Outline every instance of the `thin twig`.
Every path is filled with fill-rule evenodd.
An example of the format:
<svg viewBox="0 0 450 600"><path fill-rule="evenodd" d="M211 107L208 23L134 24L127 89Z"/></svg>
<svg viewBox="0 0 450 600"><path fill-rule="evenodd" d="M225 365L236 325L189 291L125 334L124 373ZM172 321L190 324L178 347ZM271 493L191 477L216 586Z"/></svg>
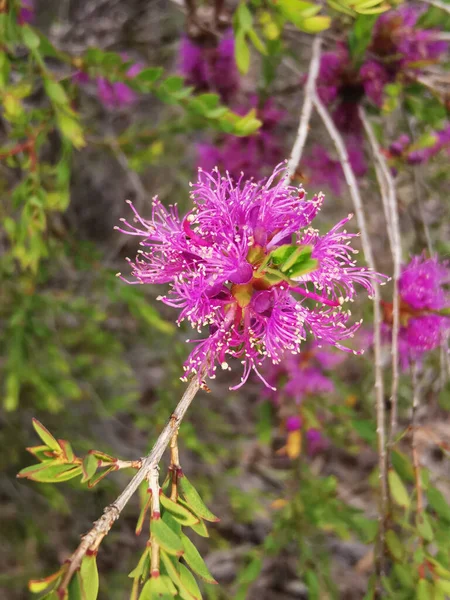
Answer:
<svg viewBox="0 0 450 600"><path fill-rule="evenodd" d="M422 519L423 507L423 496L420 469L420 463L416 441L417 425L417 416L420 400L420 395L418 383L418 366L416 361L414 361L411 368L413 396L411 423L411 442L414 472L417 497L417 514L419 519Z"/></svg>
<svg viewBox="0 0 450 600"><path fill-rule="evenodd" d="M375 382L379 467L380 487L381 491L380 498L378 553L377 562L379 575L384 575L385 517L388 506L388 496L386 450L384 388L381 349L381 313L379 284L375 281L373 285L374 289L374 343L375 365ZM335 145L350 192L361 236L362 245L366 261L370 268L375 271L375 263L370 239L368 233L362 200L355 176L349 160L348 154L345 144L328 111L315 93L313 102L327 130Z"/></svg>
<svg viewBox="0 0 450 600"><path fill-rule="evenodd" d="M154 466L148 475L149 487L151 494L151 520L157 520L161 518L160 507L160 500L159 496L160 492L159 479L159 471L158 466ZM151 532L150 540L151 550L151 556L150 573L152 577L159 577L160 559L160 547L155 535Z"/></svg>
<svg viewBox="0 0 450 600"><path fill-rule="evenodd" d="M439 0L422 0L424 3L441 9L442 10L450 14L450 4L448 4Z"/></svg>
<svg viewBox="0 0 450 600"><path fill-rule="evenodd" d="M301 113L299 125L294 145L292 149L287 168L289 177L289 182L291 181L299 164L308 133L310 120L313 107L313 95L315 94L316 82L320 66L320 58L322 39L320 35L314 39L312 46L312 54L305 90L305 95Z"/></svg>
<svg viewBox="0 0 450 600"><path fill-rule="evenodd" d="M393 259L393 315L391 352L392 358L391 410L390 427L388 438L388 452L392 449L397 429L398 413L399 358L398 345L398 338L400 325L399 302L399 282L402 256L400 231L397 199L394 180L385 158L382 153L372 127L362 107L360 107L359 113L370 144L375 161L376 173L381 193L386 222L388 228L391 251Z"/></svg>
<svg viewBox="0 0 450 600"><path fill-rule="evenodd" d="M200 385L199 377L195 376L189 384L177 406L150 452L142 461L142 466L123 491L114 502L104 509L104 513L94 524L92 528L82 539L80 544L68 561L69 565L57 593L62 597L75 571L80 567L82 559L91 548L97 549L101 541L106 536L128 502L142 483L157 466L175 431L179 426L186 412L199 389Z"/></svg>

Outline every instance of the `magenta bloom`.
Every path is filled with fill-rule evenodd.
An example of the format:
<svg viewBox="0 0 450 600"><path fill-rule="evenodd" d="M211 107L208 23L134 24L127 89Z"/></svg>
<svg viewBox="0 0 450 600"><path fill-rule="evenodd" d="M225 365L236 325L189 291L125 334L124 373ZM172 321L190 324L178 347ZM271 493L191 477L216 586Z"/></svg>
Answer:
<svg viewBox="0 0 450 600"><path fill-rule="evenodd" d="M311 428L306 431L306 437L307 451L310 456L312 456L324 450L330 445L319 429ZM302 426L302 420L300 416L291 416L286 419L285 428L290 433L300 430Z"/></svg>
<svg viewBox="0 0 450 600"><path fill-rule="evenodd" d="M286 353L280 362L274 365L269 365L265 377L271 388L267 390L266 395L278 406L287 404L293 401L298 405L308 396L328 395L334 392L334 384L327 372L341 363L344 359L345 355L333 351L329 348L320 348L318 342L307 345L298 355Z"/></svg>
<svg viewBox="0 0 450 600"><path fill-rule="evenodd" d="M210 171L215 167L228 172L234 179L238 179L244 172L248 178L252 177L259 179L272 171L274 165L282 161L285 156L283 145L278 131L280 122L286 114L278 110L269 98L262 107L258 107L258 96L253 96L250 100L250 107L239 107L234 111L240 114L246 114L250 108L257 108L256 115L262 122L260 129L253 135L246 137L239 137L231 135L224 135L218 146L208 143L202 143L197 145L198 155L198 166L206 171Z"/></svg>
<svg viewBox="0 0 450 600"><path fill-rule="evenodd" d="M95 81L98 97L102 104L108 109L113 110L131 106L138 101L138 94L133 90L124 82L113 82L104 77L98 77ZM91 83L91 77L84 71L76 71L72 77L72 81L80 85ZM140 73L143 67L141 63L135 63L129 67L126 73L126 78L131 79ZM122 57L126 60L126 54Z"/></svg>
<svg viewBox="0 0 450 600"><path fill-rule="evenodd" d="M375 24L371 49L379 59L384 61L389 71L394 72L402 68L419 68L424 64L436 62L447 50L448 44L444 41L436 40L436 30L425 30L416 28L418 20L425 9L405 4L395 10L389 11L381 15Z"/></svg>
<svg viewBox="0 0 450 600"><path fill-rule="evenodd" d="M187 36L183 37L180 48L180 69L188 84L193 86L199 91L209 91L218 93L227 103L239 88L239 78L234 56L234 40L233 29L228 29L215 47L205 46L196 43Z"/></svg>
<svg viewBox="0 0 450 600"><path fill-rule="evenodd" d="M445 287L450 284L450 269L448 263L439 263L437 257L426 259L423 255L413 257L410 263L404 268L399 281L399 291L401 300L400 311L400 321L399 344L402 366L406 367L411 359L420 359L423 354L438 347L448 336L450 332L450 316L444 312L450 305L450 296ZM392 305L384 302L384 310L385 320L388 325L392 325Z"/></svg>
<svg viewBox="0 0 450 600"><path fill-rule="evenodd" d="M392 158L402 157L409 165L423 164L444 149L450 147L450 124L443 129L438 131L433 134L434 139L434 143L422 148L415 148L408 135L403 134L394 142L389 147L389 152Z"/></svg>
<svg viewBox="0 0 450 600"><path fill-rule="evenodd" d="M366 268L356 266L350 242L357 234L349 234L344 228L351 216L344 219L323 236L310 226L323 202L322 193L308 201L304 189L286 185L285 164L278 166L269 179L257 183L242 177L236 182L229 176L222 177L218 170L208 173L201 171L191 193L194 208L183 218L179 217L176 206L164 207L155 197L151 219L145 220L135 212L135 225L124 221L123 232L143 238L142 249L134 262L129 260L136 283L167 283L171 289L159 299L180 311L178 322L187 319L196 330L206 330L203 339L197 341L185 365L186 375L214 376L217 362L225 369L229 369L227 359L236 357L245 366L240 386L246 381L252 369L264 380L259 370L264 361L279 362L285 352L298 353L308 332L321 342L347 350L341 343L353 336L361 323L348 324L351 312L341 306L356 295L355 284L359 284L373 294L372 281L383 277Z"/></svg>
<svg viewBox="0 0 450 600"><path fill-rule="evenodd" d="M328 152L323 146L315 145L312 149L310 154L303 160L302 165L306 167L308 183L312 184L315 188L326 184L337 197L341 193L343 185L345 185L345 178L340 161L332 158ZM346 141L348 154L351 166L356 176L361 177L365 175L367 171L367 166L362 148L363 143L359 136L349 136Z"/></svg>
<svg viewBox="0 0 450 600"><path fill-rule="evenodd" d="M33 22L34 18L34 10L35 12L34 0L21 0L20 8L18 17L18 21L19 25L27 24Z"/></svg>

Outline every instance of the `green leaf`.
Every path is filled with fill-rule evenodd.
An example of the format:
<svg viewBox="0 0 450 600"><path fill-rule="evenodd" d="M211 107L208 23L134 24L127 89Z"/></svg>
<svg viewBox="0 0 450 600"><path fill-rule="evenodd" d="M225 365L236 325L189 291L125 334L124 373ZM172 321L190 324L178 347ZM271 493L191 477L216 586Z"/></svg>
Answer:
<svg viewBox="0 0 450 600"><path fill-rule="evenodd" d="M65 465L58 465L46 467L45 469L39 471L32 475L28 476L30 480L43 483L60 483L74 478L80 475L82 471L81 466L76 466L64 464Z"/></svg>
<svg viewBox="0 0 450 600"><path fill-rule="evenodd" d="M200 522L193 525L191 525L192 530L199 535L206 538L209 537L209 533L205 524L203 520L200 520Z"/></svg>
<svg viewBox="0 0 450 600"><path fill-rule="evenodd" d="M151 533L155 538L159 545L167 552L180 557L184 551L183 543L181 540L161 518L151 519L150 529Z"/></svg>
<svg viewBox="0 0 450 600"><path fill-rule="evenodd" d="M39 47L40 43L40 38L28 24L26 24L21 27L22 34L22 38L25 45L31 50L35 50Z"/></svg>
<svg viewBox="0 0 450 600"><path fill-rule="evenodd" d="M185 526L189 526L199 522L199 518L192 514L189 510L173 501L165 495L161 493L160 498L161 504L166 510L170 512L175 519Z"/></svg>
<svg viewBox="0 0 450 600"><path fill-rule="evenodd" d="M140 578L143 579L147 577L150 567L150 559L149 557L150 549L151 548L147 547L141 556L137 566L128 574L128 578L136 579Z"/></svg>
<svg viewBox="0 0 450 600"><path fill-rule="evenodd" d="M268 52L266 46L262 40L259 37L256 32L252 27L247 33L247 34L249 38L252 42L254 46L259 52L265 56L269 53Z"/></svg>
<svg viewBox="0 0 450 600"><path fill-rule="evenodd" d="M83 476L80 483L84 483L91 479L96 472L99 465L99 460L92 454L88 453L83 459L82 468Z"/></svg>
<svg viewBox="0 0 450 600"><path fill-rule="evenodd" d="M217 584L217 581L213 578L200 554L195 546L192 542L186 535L182 534L181 538L184 546L184 553L183 558L192 570L205 581L213 584Z"/></svg>
<svg viewBox="0 0 450 600"><path fill-rule="evenodd" d="M139 74L134 77L134 81L141 83L151 84L158 80L162 75L165 70L161 67L151 67L142 70Z"/></svg>
<svg viewBox="0 0 450 600"><path fill-rule="evenodd" d="M237 8L235 14L238 24L238 31L241 30L246 34L252 27L253 23L253 19L252 15L250 11L244 2L241 2Z"/></svg>
<svg viewBox="0 0 450 600"><path fill-rule="evenodd" d="M104 470L95 477L90 479L88 483L88 488L92 488L96 485L111 472L117 470L116 465L114 464Z"/></svg>
<svg viewBox="0 0 450 600"><path fill-rule="evenodd" d="M398 505L407 508L410 504L410 499L407 490L399 476L395 471L391 469L388 474L388 478L390 490L393 498Z"/></svg>
<svg viewBox="0 0 450 600"><path fill-rule="evenodd" d="M183 589L188 592L189 595L196 600L202 600L202 595L195 579L191 572L182 564L180 564L180 582Z"/></svg>
<svg viewBox="0 0 450 600"><path fill-rule="evenodd" d="M443 579L439 579L434 581L437 588L441 590L445 594L450 595L450 581Z"/></svg>
<svg viewBox="0 0 450 600"><path fill-rule="evenodd" d="M179 479L179 484L183 495L189 508L197 515L207 521L216 522L221 520L213 514L206 506L203 502L200 496L193 486L184 474Z"/></svg>
<svg viewBox="0 0 450 600"><path fill-rule="evenodd" d="M450 524L450 507L442 493L438 489L434 487L430 486L427 491L427 495L429 506L442 518Z"/></svg>
<svg viewBox="0 0 450 600"><path fill-rule="evenodd" d="M404 552L402 543L395 532L393 530L389 530L386 534L386 543L391 554L392 554L393 558L400 562L402 560Z"/></svg>
<svg viewBox="0 0 450 600"><path fill-rule="evenodd" d="M349 36L349 47L352 58L355 63L358 64L362 61L367 48L371 42L373 28L376 20L375 16L358 15L354 23L353 28Z"/></svg>
<svg viewBox="0 0 450 600"><path fill-rule="evenodd" d="M151 495L148 491L147 494L145 501L142 505L142 506L136 526L135 533L139 536L142 531L143 525L148 511L151 505Z"/></svg>
<svg viewBox="0 0 450 600"><path fill-rule="evenodd" d="M98 595L99 585L99 580L95 554L89 554L84 557L82 561L79 573L80 576L83 594L83 600L96 600Z"/></svg>
<svg viewBox="0 0 450 600"><path fill-rule="evenodd" d="M311 17L305 18L302 22L300 29L308 33L318 33L325 30L329 28L331 24L331 18L327 16L315 16Z"/></svg>
<svg viewBox="0 0 450 600"><path fill-rule="evenodd" d="M63 455L66 461L72 464L75 459L75 456L72 448L70 443L67 441L61 439L57 441L62 449Z"/></svg>
<svg viewBox="0 0 450 600"><path fill-rule="evenodd" d="M434 535L432 527L430 521L429 516L425 514L422 514L417 516L416 520L416 524L419 534L425 541L430 542L434 540Z"/></svg>
<svg viewBox="0 0 450 600"><path fill-rule="evenodd" d="M52 574L45 578L34 580L30 580L28 583L28 589L33 593L39 593L43 592L49 588L52 584L55 585L58 581L64 571L64 567Z"/></svg>
<svg viewBox="0 0 450 600"><path fill-rule="evenodd" d="M151 577L151 579L147 581L143 588L139 597L139 600L148 600L165 599L171 598L176 595L176 588L174 593L172 593L173 589L170 585L174 586L168 576L161 576L155 577Z"/></svg>
<svg viewBox="0 0 450 600"><path fill-rule="evenodd" d="M430 582L425 579L419 579L416 590L416 600L431 600L433 597L433 587Z"/></svg>
<svg viewBox="0 0 450 600"><path fill-rule="evenodd" d="M248 45L246 41L245 33L241 30L236 33L235 39L235 57L237 66L239 70L242 74L246 74L248 72L250 65L250 50Z"/></svg>
<svg viewBox="0 0 450 600"><path fill-rule="evenodd" d="M69 101L65 91L62 85L55 81L51 79L44 79L44 84L45 90L50 99L55 103L63 105L68 104Z"/></svg>
<svg viewBox="0 0 450 600"><path fill-rule="evenodd" d="M82 129L80 125L76 119L70 115L59 111L56 114L58 126L63 136L65 137L78 149L84 146L85 142Z"/></svg>
<svg viewBox="0 0 450 600"><path fill-rule="evenodd" d="M36 432L43 442L52 450L59 455L62 451L62 450L56 439L52 435L37 419L33 418L32 420L33 426Z"/></svg>
<svg viewBox="0 0 450 600"><path fill-rule="evenodd" d="M82 587L81 580L79 572L76 572L72 578L69 584L68 589L67 600L84 600ZM64 600L67 598L63 596Z"/></svg>

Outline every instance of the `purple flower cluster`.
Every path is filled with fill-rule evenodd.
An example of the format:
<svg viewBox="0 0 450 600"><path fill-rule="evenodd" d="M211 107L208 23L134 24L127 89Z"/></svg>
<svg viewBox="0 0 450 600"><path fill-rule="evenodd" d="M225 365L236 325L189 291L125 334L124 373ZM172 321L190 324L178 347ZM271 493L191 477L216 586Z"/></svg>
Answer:
<svg viewBox="0 0 450 600"><path fill-rule="evenodd" d="M440 263L437 257L426 259L423 255L413 257L410 263L404 268L399 281L400 305L400 318L399 345L401 364L403 368L407 367L410 361L420 359L425 353L438 347L448 336L450 332L450 295L446 289L450 282L450 269L448 263ZM389 328L392 324L392 304L383 303L385 323Z"/></svg>
<svg viewBox="0 0 450 600"><path fill-rule="evenodd" d="M267 395L276 406L288 405L292 403L299 404L308 396L317 396L334 393L334 383L327 373L342 362L345 358L344 354L334 352L330 349L320 348L317 342L308 345L299 355L286 354L279 363L274 365L269 365L265 378L271 387L267 391Z"/></svg>
<svg viewBox="0 0 450 600"><path fill-rule="evenodd" d="M315 145L307 157L306 156L302 163L306 170L307 181L315 187L325 185L337 196L341 193L345 178L340 161L331 157L326 148L320 145ZM358 136L349 136L346 140L348 155L351 167L357 177L361 177L365 175L367 171L367 166L364 155L361 142Z"/></svg>
<svg viewBox="0 0 450 600"><path fill-rule="evenodd" d="M18 17L18 21L19 25L27 24L33 22L34 18L34 10L35 12L34 0L21 0L20 8Z"/></svg>
<svg viewBox="0 0 450 600"><path fill-rule="evenodd" d="M245 137L238 137L231 135L224 135L218 146L210 143L198 143L198 167L210 172L216 165L220 170L227 171L233 178L238 179L243 172L248 177L259 179L272 171L273 165L279 163L285 155L278 131L280 122L284 118L285 113L277 109L271 99L267 100L263 106L258 107L258 97L252 96L250 100L250 107L239 107L234 111L238 114L246 114L250 108L256 108L256 117L261 120L262 125L256 134Z"/></svg>
<svg viewBox="0 0 450 600"><path fill-rule="evenodd" d="M378 107L382 105L384 88L387 83L392 82L401 74L405 75L421 69L424 65L436 62L447 49L447 42L436 40L436 31L417 29L417 22L422 11L412 6L403 5L399 9L388 11L379 17L374 27L372 39L368 49L371 56L358 67L352 61L347 46L339 42L335 51L322 54L317 84L317 90L320 98L327 105L333 105L333 116L338 127L344 132L359 132L361 128L358 112L358 105L364 96Z"/></svg>
<svg viewBox="0 0 450 600"><path fill-rule="evenodd" d="M447 125L445 128L434 133L434 142L424 147L416 147L408 135L403 134L394 142L389 147L389 155L395 159L400 158L404 160L411 165L421 164L427 161L444 149L450 147L450 125Z"/></svg>
<svg viewBox="0 0 450 600"><path fill-rule="evenodd" d="M191 193L194 208L183 218L179 218L176 205L166 208L155 197L151 220L143 219L134 209L135 225L123 220L122 232L143 238L142 247L134 262L130 261L134 283L169 284L170 291L159 299L180 311L178 322L186 319L200 332L207 327L206 337L197 341L185 365L185 376L214 377L217 362L225 369L230 369L227 359L238 358L245 367L239 387L246 381L253 368L265 383L259 370L265 359L277 364L286 352L297 354L308 331L319 341L346 350L341 342L353 336L361 322L349 325L350 311L343 308L344 303L356 296L355 284L359 284L373 294L372 282L384 277L355 264L350 243L357 234L348 233L344 228L351 216L344 219L323 236L310 226L323 202L322 193L307 201L304 189L287 185L284 163L276 168L270 178L257 183L242 177L236 182L228 175L223 177L216 168L211 174L201 170Z"/></svg>
<svg viewBox="0 0 450 600"><path fill-rule="evenodd" d="M193 86L199 91L211 91L219 94L224 102L228 102L239 88L239 78L234 56L234 37L232 29L228 29L215 46L202 45L184 35L180 47L180 71L186 79L186 83Z"/></svg>
<svg viewBox="0 0 450 600"><path fill-rule="evenodd" d="M133 90L124 82L113 82L105 77L97 77L95 80L97 95L104 107L111 110L129 107L135 104L138 99L137 93ZM82 71L78 71L73 77L73 81L79 84L87 84L92 81L88 74ZM126 72L126 77L131 80L140 73L143 67L141 63L134 63ZM125 55L123 58L126 59Z"/></svg>

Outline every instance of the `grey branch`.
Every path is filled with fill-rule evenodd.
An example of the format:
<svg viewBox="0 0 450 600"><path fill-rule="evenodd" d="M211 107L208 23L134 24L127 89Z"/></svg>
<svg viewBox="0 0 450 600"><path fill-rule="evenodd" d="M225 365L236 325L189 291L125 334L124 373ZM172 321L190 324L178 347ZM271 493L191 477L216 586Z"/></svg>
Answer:
<svg viewBox="0 0 450 600"><path fill-rule="evenodd" d="M317 36L312 45L312 56L309 68L308 76L305 88L305 95L301 113L299 125L295 140L287 166L289 182L291 181L299 164L308 133L310 120L313 107L313 97L315 93L317 76L319 71L322 39L321 36Z"/></svg>
<svg viewBox="0 0 450 600"><path fill-rule="evenodd" d="M384 388L381 349L381 313L379 285L375 281L374 286L374 342L375 364L375 381L379 467L379 472L381 492L380 501L379 526L378 571L384 575L384 560L383 553L385 542L385 519L388 507L388 498L385 421ZM328 111L315 93L313 97L313 102L329 134L333 141L341 163L345 178L349 188L358 224L361 234L362 245L366 261L370 268L375 270L375 263L370 238L368 233L362 200L356 178L350 163L347 150L343 139L336 127Z"/></svg>
<svg viewBox="0 0 450 600"><path fill-rule="evenodd" d="M92 528L82 539L81 543L69 559L69 566L58 589L59 593L63 592L67 587L73 575L80 565L83 558L89 550L97 550L102 540L106 536L128 502L137 490L142 482L156 469L174 433L178 428L186 412L199 389L200 385L199 377L195 376L190 382L182 397L149 454L142 461L142 465L123 491L113 503L104 509L104 513L94 524Z"/></svg>
<svg viewBox="0 0 450 600"><path fill-rule="evenodd" d="M385 216L388 229L390 246L393 259L393 281L394 285L393 296L393 319L391 352L392 356L391 414L388 447L392 448L397 428L398 410L399 359L398 350L398 337L400 324L399 305L399 295L398 284L400 275L402 255L398 208L394 179L384 156L381 151L372 127L362 107L360 107L359 114L361 119L374 156L376 173L380 189Z"/></svg>
<svg viewBox="0 0 450 600"><path fill-rule="evenodd" d="M427 4L438 8L450 14L450 4L447 3L440 0L422 0L423 2Z"/></svg>

